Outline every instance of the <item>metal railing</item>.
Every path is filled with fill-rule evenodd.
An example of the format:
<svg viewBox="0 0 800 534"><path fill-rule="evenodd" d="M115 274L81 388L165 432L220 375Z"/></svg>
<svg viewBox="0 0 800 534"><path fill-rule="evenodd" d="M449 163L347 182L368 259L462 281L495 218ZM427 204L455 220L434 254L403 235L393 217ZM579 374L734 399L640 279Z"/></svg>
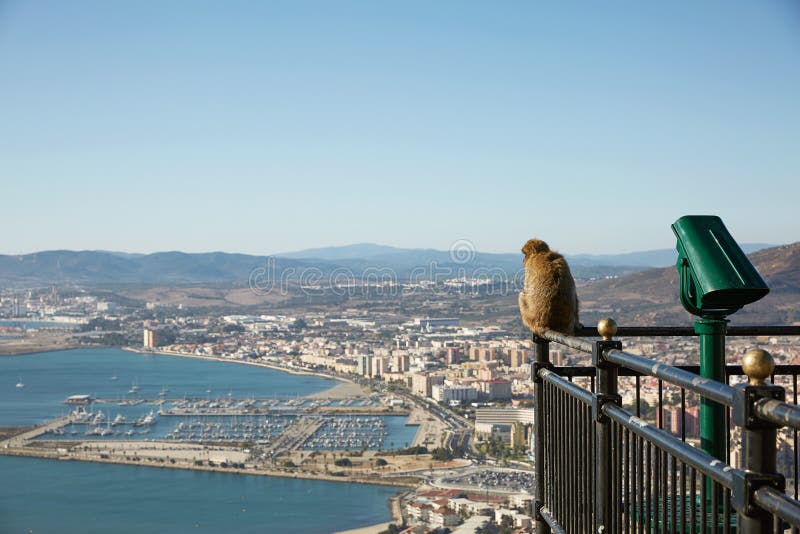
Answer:
<svg viewBox="0 0 800 534"><path fill-rule="evenodd" d="M781 532L789 528L800 533L800 503L797 499L797 432L800 427L800 407L796 405L798 366L774 366L769 355L761 350L757 364L727 367L730 375L746 373L751 382L733 386L698 376L696 366L670 366L622 350L621 342L610 339L615 331L638 336L661 335L693 335L692 329L664 328L607 328L603 340L592 341L551 331L535 337L532 375L535 385L534 459L535 463L534 510L537 532L633 533L654 532ZM728 427L728 451L725 460L717 459L686 441L686 393L723 405L735 431L741 434L741 466L730 465L731 435ZM778 472L776 431L787 426L794 434L793 466L794 498L784 492L786 477ZM549 360L550 341L593 355L591 367L555 367ZM681 390L681 421L680 436L664 430L663 385ZM640 417L640 380L643 376L658 381L659 401L654 424ZM728 335L800 335L800 327L731 327ZM635 377L636 403L630 410L623 407L619 391L620 377ZM765 381L776 372L792 376L794 404L785 402L785 388Z"/></svg>

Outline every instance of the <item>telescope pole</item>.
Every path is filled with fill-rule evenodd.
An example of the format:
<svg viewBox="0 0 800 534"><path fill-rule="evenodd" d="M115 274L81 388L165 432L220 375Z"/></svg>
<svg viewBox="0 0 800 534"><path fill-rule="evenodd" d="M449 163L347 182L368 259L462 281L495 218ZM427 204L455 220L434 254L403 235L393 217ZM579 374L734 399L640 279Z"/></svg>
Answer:
<svg viewBox="0 0 800 534"><path fill-rule="evenodd" d="M700 337L700 375L705 378L727 384L725 349L725 337L728 320L716 317L703 317L695 322L695 331ZM700 418L700 433L701 449L708 454L722 461L726 461L726 411L723 405L705 398L701 398L699 418ZM706 495L711 496L712 488L711 480L705 476L706 482Z"/></svg>

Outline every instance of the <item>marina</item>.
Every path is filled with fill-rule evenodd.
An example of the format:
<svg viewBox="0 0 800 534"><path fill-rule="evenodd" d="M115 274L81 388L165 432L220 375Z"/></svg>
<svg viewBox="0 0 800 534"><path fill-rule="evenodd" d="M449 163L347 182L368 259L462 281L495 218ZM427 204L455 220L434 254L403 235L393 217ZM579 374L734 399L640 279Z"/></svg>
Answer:
<svg viewBox="0 0 800 534"><path fill-rule="evenodd" d="M348 489L354 482L387 485L410 484L404 477L383 479L378 473L343 472L325 452L332 451L358 455L368 467L379 450L407 447L414 440L419 428L416 417L411 424L408 409L356 387L348 387L346 396L335 394L343 390L338 381L311 375L289 375L268 368L225 364L212 361L179 359L167 356L133 354L113 349L92 349L37 354L0 360L0 365L11 378L24 377L25 388L15 387L21 378L0 389L0 423L21 430L0 442L4 457L30 456L21 460L34 466L51 459L80 460L82 470L92 470L91 464L129 464L125 466L171 467L170 475L183 469L229 477L236 473L267 476L243 477L276 480L263 485L280 485L286 476L332 481ZM135 394L128 393L133 384L140 386ZM400 455L398 461L411 459ZM55 498L41 497L52 503ZM328 531L328 523L320 531Z"/></svg>
<svg viewBox="0 0 800 534"><path fill-rule="evenodd" d="M263 414L248 413L243 410L251 401L230 399L226 412L213 411L215 402L191 404L192 410L183 400L178 411L170 405L163 405L157 410L140 406L145 403L118 405L116 411L107 410L108 404L101 403L76 407L56 425L49 423L36 439L43 440L114 440L153 439L184 442L250 442L267 446L297 420L314 421L314 428L301 440L294 439L295 447L305 450L339 450L384 449L394 442L401 444L407 441L416 427L408 428L406 415L377 415L351 414L321 415L311 409L298 412L280 409L284 404L272 404L278 407L275 413ZM398 433L400 420L404 429Z"/></svg>

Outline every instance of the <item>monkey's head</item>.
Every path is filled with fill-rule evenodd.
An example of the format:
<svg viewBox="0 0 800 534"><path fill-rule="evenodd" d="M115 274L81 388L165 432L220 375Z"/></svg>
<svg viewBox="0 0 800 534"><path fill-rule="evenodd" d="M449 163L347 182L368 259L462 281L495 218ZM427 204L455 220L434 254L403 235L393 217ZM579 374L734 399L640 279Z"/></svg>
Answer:
<svg viewBox="0 0 800 534"><path fill-rule="evenodd" d="M522 251L526 258L531 255L534 254L549 252L550 250L548 246L544 241L537 239L531 239L523 246Z"/></svg>

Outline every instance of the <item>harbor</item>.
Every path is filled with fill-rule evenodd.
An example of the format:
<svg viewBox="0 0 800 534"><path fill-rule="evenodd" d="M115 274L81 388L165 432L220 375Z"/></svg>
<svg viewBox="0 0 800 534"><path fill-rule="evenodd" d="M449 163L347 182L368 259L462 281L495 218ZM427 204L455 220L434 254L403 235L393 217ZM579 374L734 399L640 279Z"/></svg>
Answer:
<svg viewBox="0 0 800 534"><path fill-rule="evenodd" d="M239 399L227 396L213 399L192 398L170 399L165 398L149 399L94 399L85 394L69 395L64 403L74 407L68 414L45 424L35 436L36 440L118 440L153 439L184 442L219 442L252 443L266 447L288 430L294 447L282 448L283 453L296 449L356 450L364 448L382 449L388 442L387 418L403 418L407 424L408 409L384 405L376 396L352 399L302 398L289 399L255 398ZM311 424L314 428L301 440L294 435L296 429ZM408 439L408 432L395 440L401 444Z"/></svg>

